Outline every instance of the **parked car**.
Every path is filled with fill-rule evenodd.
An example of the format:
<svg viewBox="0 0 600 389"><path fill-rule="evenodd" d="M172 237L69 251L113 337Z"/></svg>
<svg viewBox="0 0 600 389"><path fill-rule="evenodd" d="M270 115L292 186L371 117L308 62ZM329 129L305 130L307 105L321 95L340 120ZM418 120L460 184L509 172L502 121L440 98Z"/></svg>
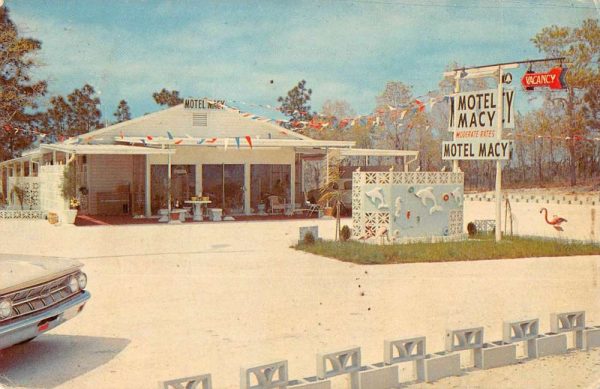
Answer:
<svg viewBox="0 0 600 389"><path fill-rule="evenodd" d="M27 342L67 321L81 312L90 297L90 293L85 290L87 283L87 275L81 271L82 264L72 259L31 256L9 255L1 254L0 259L0 350L16 344Z"/></svg>

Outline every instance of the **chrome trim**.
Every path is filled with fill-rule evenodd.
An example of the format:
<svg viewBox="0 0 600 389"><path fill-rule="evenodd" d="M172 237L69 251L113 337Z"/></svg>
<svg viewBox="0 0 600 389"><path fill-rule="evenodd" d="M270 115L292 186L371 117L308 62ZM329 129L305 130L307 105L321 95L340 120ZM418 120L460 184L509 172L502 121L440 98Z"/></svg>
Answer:
<svg viewBox="0 0 600 389"><path fill-rule="evenodd" d="M5 325L0 325L0 337L29 326L36 325L41 321L48 318L59 315L71 308L81 305L89 300L92 295L86 291L82 291L76 296L55 306L54 307L43 312Z"/></svg>
<svg viewBox="0 0 600 389"><path fill-rule="evenodd" d="M77 271L67 274L55 279L23 289L15 291L2 296L0 298L6 298L11 301L13 308L13 314L4 319L0 319L0 326L4 322L11 322L19 318L34 314L41 311L49 309L61 303L78 294L81 291L71 292L69 288L69 281L71 277L77 277L81 271ZM37 308L34 305L35 302L40 302L42 306ZM29 309L25 312L20 312L24 305ZM43 300L49 298L53 301L47 303ZM63 297L62 294L66 292L68 294ZM54 296L57 292L59 296Z"/></svg>

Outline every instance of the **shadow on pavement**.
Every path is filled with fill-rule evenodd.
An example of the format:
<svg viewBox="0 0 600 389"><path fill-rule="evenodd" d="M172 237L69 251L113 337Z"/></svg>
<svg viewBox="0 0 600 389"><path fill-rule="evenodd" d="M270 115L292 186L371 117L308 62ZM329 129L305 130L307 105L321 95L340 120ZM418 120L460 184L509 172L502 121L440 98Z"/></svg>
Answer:
<svg viewBox="0 0 600 389"><path fill-rule="evenodd" d="M58 386L105 364L115 357L129 344L130 340L121 338L58 335L46 334L26 344L19 345L0 351L0 384L11 386L34 388L50 388Z"/></svg>

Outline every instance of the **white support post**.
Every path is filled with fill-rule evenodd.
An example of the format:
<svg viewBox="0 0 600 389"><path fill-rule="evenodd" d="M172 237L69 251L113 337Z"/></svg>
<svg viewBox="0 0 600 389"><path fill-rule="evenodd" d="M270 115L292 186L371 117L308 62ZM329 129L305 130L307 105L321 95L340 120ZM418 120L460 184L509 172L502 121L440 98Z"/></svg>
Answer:
<svg viewBox="0 0 600 389"><path fill-rule="evenodd" d="M171 212L171 195L172 183L171 178L172 180L171 173L171 155L169 152L168 157L168 162L167 166L168 174L168 178L167 199L167 208L170 216Z"/></svg>
<svg viewBox="0 0 600 389"><path fill-rule="evenodd" d="M501 206L502 202L501 189L501 168L502 170L501 160L496 160L496 171L495 194L496 199L495 210L496 227L495 228L495 237L496 243L500 241L502 236L501 227ZM502 66L498 66L498 85L497 89L498 101L498 110L497 112L498 116L496 134L497 140L502 140L503 120L503 104L504 100L503 93L503 70Z"/></svg>
<svg viewBox="0 0 600 389"><path fill-rule="evenodd" d="M251 164L247 162L244 165L244 212L247 216L251 214Z"/></svg>
<svg viewBox="0 0 600 389"><path fill-rule="evenodd" d="M295 162L295 156L294 158L294 163L290 165L290 207L289 211L293 213L294 208L295 210L295 193L296 195L295 182L296 169Z"/></svg>
<svg viewBox="0 0 600 389"><path fill-rule="evenodd" d="M456 72L455 76L455 80L454 93L459 93L460 91L460 73ZM452 170L454 172L458 172L459 168L459 161L457 160L453 160L452 163L453 163ZM454 130L453 135L453 141L456 141L456 133Z"/></svg>
<svg viewBox="0 0 600 389"><path fill-rule="evenodd" d="M145 162L146 166L145 171L145 197L144 212L146 217L151 217L151 171L150 156L146 154L145 158Z"/></svg>
<svg viewBox="0 0 600 389"><path fill-rule="evenodd" d="M196 194L202 194L203 190L202 175L203 166L202 164L198 164L196 165L195 174L195 180Z"/></svg>

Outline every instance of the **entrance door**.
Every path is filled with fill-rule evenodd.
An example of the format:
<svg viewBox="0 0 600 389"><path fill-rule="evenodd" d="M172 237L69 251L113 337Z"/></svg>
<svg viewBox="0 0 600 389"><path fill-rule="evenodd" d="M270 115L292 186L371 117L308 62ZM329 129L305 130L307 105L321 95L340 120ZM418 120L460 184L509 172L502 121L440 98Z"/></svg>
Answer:
<svg viewBox="0 0 600 389"><path fill-rule="evenodd" d="M189 200L196 194L195 181L195 165L171 165L171 205L173 206L179 203L182 207L185 200ZM151 165L151 195L152 193L151 205L152 213L156 214L159 209L163 208L167 208L168 188L169 186L167 165Z"/></svg>
<svg viewBox="0 0 600 389"><path fill-rule="evenodd" d="M208 196L212 202L208 207L221 208L228 214L242 214L244 211L244 164L204 164L202 170L202 179L203 195Z"/></svg>

